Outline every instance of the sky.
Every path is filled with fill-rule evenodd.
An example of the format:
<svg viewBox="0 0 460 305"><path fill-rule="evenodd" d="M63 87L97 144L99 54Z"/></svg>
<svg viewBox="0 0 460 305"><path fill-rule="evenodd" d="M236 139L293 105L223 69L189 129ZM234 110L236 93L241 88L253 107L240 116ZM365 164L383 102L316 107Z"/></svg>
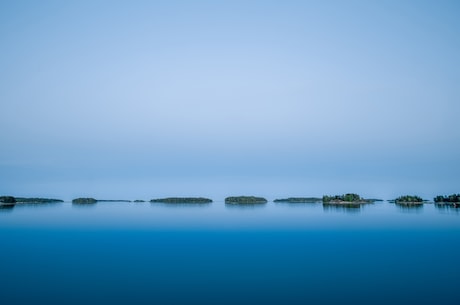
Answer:
<svg viewBox="0 0 460 305"><path fill-rule="evenodd" d="M460 193L460 129L458 125L460 110L460 5L457 1L0 1L0 194L20 196L44 196L71 199L77 197L148 199L163 196L206 196L218 199L223 196L246 194L275 198L285 196L317 196L355 192L365 196L389 199L405 194L418 194L430 199L436 194Z"/></svg>

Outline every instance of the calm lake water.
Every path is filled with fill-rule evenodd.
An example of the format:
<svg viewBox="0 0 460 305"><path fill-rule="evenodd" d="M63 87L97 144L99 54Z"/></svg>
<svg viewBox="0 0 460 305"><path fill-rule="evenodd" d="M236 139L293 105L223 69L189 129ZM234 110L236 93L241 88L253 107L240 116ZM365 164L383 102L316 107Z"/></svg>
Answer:
<svg viewBox="0 0 460 305"><path fill-rule="evenodd" d="M18 205L11 209L0 208L0 304L90 304L97 303L120 304L410 304L459 304L460 270L458 259L460 255L460 209L450 208L440 209L429 203L420 208L403 209L393 204L384 202L366 206L359 209L325 208L320 204L280 204L270 203L260 206L234 207L220 202L204 205L171 205L145 203L99 203L94 205L78 206L67 203L44 205Z"/></svg>

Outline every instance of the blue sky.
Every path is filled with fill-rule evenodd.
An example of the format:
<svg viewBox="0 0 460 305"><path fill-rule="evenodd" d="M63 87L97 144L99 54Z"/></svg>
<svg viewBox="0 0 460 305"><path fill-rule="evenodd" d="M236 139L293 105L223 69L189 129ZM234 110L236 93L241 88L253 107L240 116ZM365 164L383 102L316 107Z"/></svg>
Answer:
<svg viewBox="0 0 460 305"><path fill-rule="evenodd" d="M101 1L1 1L0 6L0 142L0 194L54 196L70 199L79 195L141 197L148 198L166 195L197 195L220 196L247 193L269 196L334 194L350 191L387 198L405 193L416 193L428 197L441 193L460 192L460 129L457 122L460 112L460 5L456 1Z"/></svg>

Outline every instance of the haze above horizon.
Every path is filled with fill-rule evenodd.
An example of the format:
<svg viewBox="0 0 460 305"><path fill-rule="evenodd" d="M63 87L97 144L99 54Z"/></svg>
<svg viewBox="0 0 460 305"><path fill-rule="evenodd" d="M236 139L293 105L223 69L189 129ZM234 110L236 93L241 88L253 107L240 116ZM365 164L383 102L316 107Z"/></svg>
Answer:
<svg viewBox="0 0 460 305"><path fill-rule="evenodd" d="M456 1L282 1L230 1L226 3L207 1L144 1L126 2L104 1L1 1L0 6L0 143L0 195L59 197L68 199L85 195L103 198L197 195L213 197L244 194L271 197L335 194L355 192L365 196L392 198L404 194L417 194L423 197L460 192L460 129L457 124L460 111L460 4Z"/></svg>

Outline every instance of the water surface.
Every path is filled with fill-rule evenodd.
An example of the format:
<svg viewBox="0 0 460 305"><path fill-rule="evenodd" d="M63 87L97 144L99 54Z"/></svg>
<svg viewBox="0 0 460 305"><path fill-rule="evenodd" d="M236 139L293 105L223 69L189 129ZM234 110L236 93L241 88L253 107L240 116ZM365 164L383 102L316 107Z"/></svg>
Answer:
<svg viewBox="0 0 460 305"><path fill-rule="evenodd" d="M324 207L320 204L270 203L252 206L229 206L221 202L199 205L176 205L156 203L116 203L110 202L91 205L73 205L69 203L42 205L18 205L13 208L0 208L0 257L2 262L0 284L2 304L86 304L91 303L132 304L337 304L341 303L371 304L458 304L456 289L460 284L458 263L455 258L460 257L460 210L427 204L420 208L404 208L388 203L377 203L359 208Z"/></svg>

